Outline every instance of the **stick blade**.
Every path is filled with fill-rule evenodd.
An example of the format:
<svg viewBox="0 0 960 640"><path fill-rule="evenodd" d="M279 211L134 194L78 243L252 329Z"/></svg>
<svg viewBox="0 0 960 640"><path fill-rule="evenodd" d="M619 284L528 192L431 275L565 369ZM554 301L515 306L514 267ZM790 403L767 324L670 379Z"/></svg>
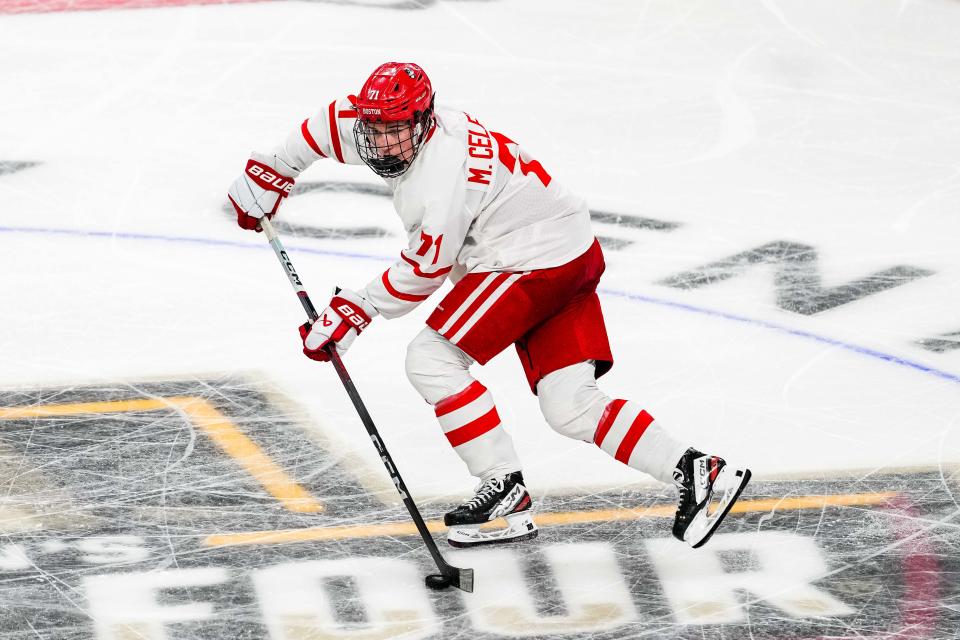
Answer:
<svg viewBox="0 0 960 640"><path fill-rule="evenodd" d="M472 593L474 589L474 570L471 568L454 568L455 571L453 585L464 592Z"/></svg>

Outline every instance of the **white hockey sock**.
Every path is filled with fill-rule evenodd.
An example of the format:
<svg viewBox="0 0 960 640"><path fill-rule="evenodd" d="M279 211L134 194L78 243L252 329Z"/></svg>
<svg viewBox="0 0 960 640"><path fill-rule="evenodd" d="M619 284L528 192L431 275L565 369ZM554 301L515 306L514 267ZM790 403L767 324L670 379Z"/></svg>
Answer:
<svg viewBox="0 0 960 640"><path fill-rule="evenodd" d="M619 399L611 402L606 406L597 428L594 441L601 449L621 462L646 473L663 482L669 483L673 481L673 470L688 446L675 439L648 413L635 403Z"/></svg>
<svg viewBox="0 0 960 640"><path fill-rule="evenodd" d="M435 406L435 413L446 436L451 445L467 466L471 474L484 481L490 478L507 474L522 469L510 436L503 428L491 394L482 383L474 381L463 390L439 401Z"/></svg>

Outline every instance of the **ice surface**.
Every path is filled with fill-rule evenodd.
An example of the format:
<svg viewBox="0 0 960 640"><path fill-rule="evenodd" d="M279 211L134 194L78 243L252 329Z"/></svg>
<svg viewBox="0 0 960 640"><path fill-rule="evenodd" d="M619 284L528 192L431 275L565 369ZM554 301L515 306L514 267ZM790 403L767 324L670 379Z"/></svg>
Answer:
<svg viewBox="0 0 960 640"><path fill-rule="evenodd" d="M273 2L173 7L184 3L0 0L3 102L0 157L0 321L0 638L380 638L384 637L955 638L960 636L957 465L960 461L960 164L959 4L949 1L575 2L571 1ZM429 70L441 101L466 109L525 144L557 179L588 198L608 262L601 293L617 365L602 383L609 394L635 399L682 437L755 470L744 507L697 556L668 539L670 490L613 463L597 449L561 438L545 425L511 352L475 372L490 388L519 450L541 516L542 538L524 546L449 555L478 572L476 594L426 593L421 584L430 564L375 453L333 371L301 357L295 330L302 313L263 239L238 230L223 207L224 192L252 149L267 149L332 98L352 91L384 59L414 59ZM326 162L307 170L277 221L308 289L321 301L333 285L361 286L396 258L403 232L381 187L365 169ZM432 521L473 485L403 373L404 350L432 307L425 306L401 320L374 322L345 360L408 485Z"/></svg>

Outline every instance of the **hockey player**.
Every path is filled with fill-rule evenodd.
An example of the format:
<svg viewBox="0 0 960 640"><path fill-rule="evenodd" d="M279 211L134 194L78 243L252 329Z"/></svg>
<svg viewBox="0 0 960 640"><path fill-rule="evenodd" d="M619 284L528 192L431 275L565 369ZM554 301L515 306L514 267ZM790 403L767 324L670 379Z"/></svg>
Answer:
<svg viewBox="0 0 960 640"><path fill-rule="evenodd" d="M594 444L619 462L677 486L680 496L672 534L696 548L707 541L750 479L750 470L729 468L721 457L704 454L680 441L637 402L608 397L596 384L613 363L596 288L605 266L602 251L591 230L586 203L559 185L545 168L507 135L489 129L474 116L437 105L429 77L417 64L389 62L377 67L357 94L334 101L296 129L269 154L253 153L244 172L228 190L240 227L257 231L262 216L272 217L302 171L321 157L348 164L365 164L386 181L410 241L397 262L358 291L339 288L317 322L300 327L305 355L325 362L331 343L342 354L375 317L399 318L424 301L449 278L454 284L408 347L405 365L409 381L432 407L448 442L480 483L473 497L445 515L450 545L469 546L534 538L537 534L519 460L510 436L502 426L491 392L469 372L473 363L483 364L513 344L547 423L560 434ZM504 516L506 528L481 532L480 524Z"/></svg>

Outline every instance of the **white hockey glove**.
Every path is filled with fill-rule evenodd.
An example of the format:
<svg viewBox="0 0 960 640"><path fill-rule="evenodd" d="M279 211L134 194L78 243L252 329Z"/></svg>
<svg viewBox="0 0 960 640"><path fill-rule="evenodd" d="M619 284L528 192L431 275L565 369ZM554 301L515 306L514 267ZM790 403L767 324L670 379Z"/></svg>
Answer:
<svg viewBox="0 0 960 640"><path fill-rule="evenodd" d="M270 220L276 212L283 198L289 196L300 170L288 165L278 157L254 152L248 161L244 173L233 182L228 191L228 198L236 211L239 226L244 229L260 231L259 222L265 216Z"/></svg>
<svg viewBox="0 0 960 640"><path fill-rule="evenodd" d="M343 354L357 337L379 313L370 303L354 291L337 288L327 308L321 313L315 322L308 322L298 328L303 342L303 352L308 358L319 361L330 361L327 347L333 342L336 346L338 353Z"/></svg>

